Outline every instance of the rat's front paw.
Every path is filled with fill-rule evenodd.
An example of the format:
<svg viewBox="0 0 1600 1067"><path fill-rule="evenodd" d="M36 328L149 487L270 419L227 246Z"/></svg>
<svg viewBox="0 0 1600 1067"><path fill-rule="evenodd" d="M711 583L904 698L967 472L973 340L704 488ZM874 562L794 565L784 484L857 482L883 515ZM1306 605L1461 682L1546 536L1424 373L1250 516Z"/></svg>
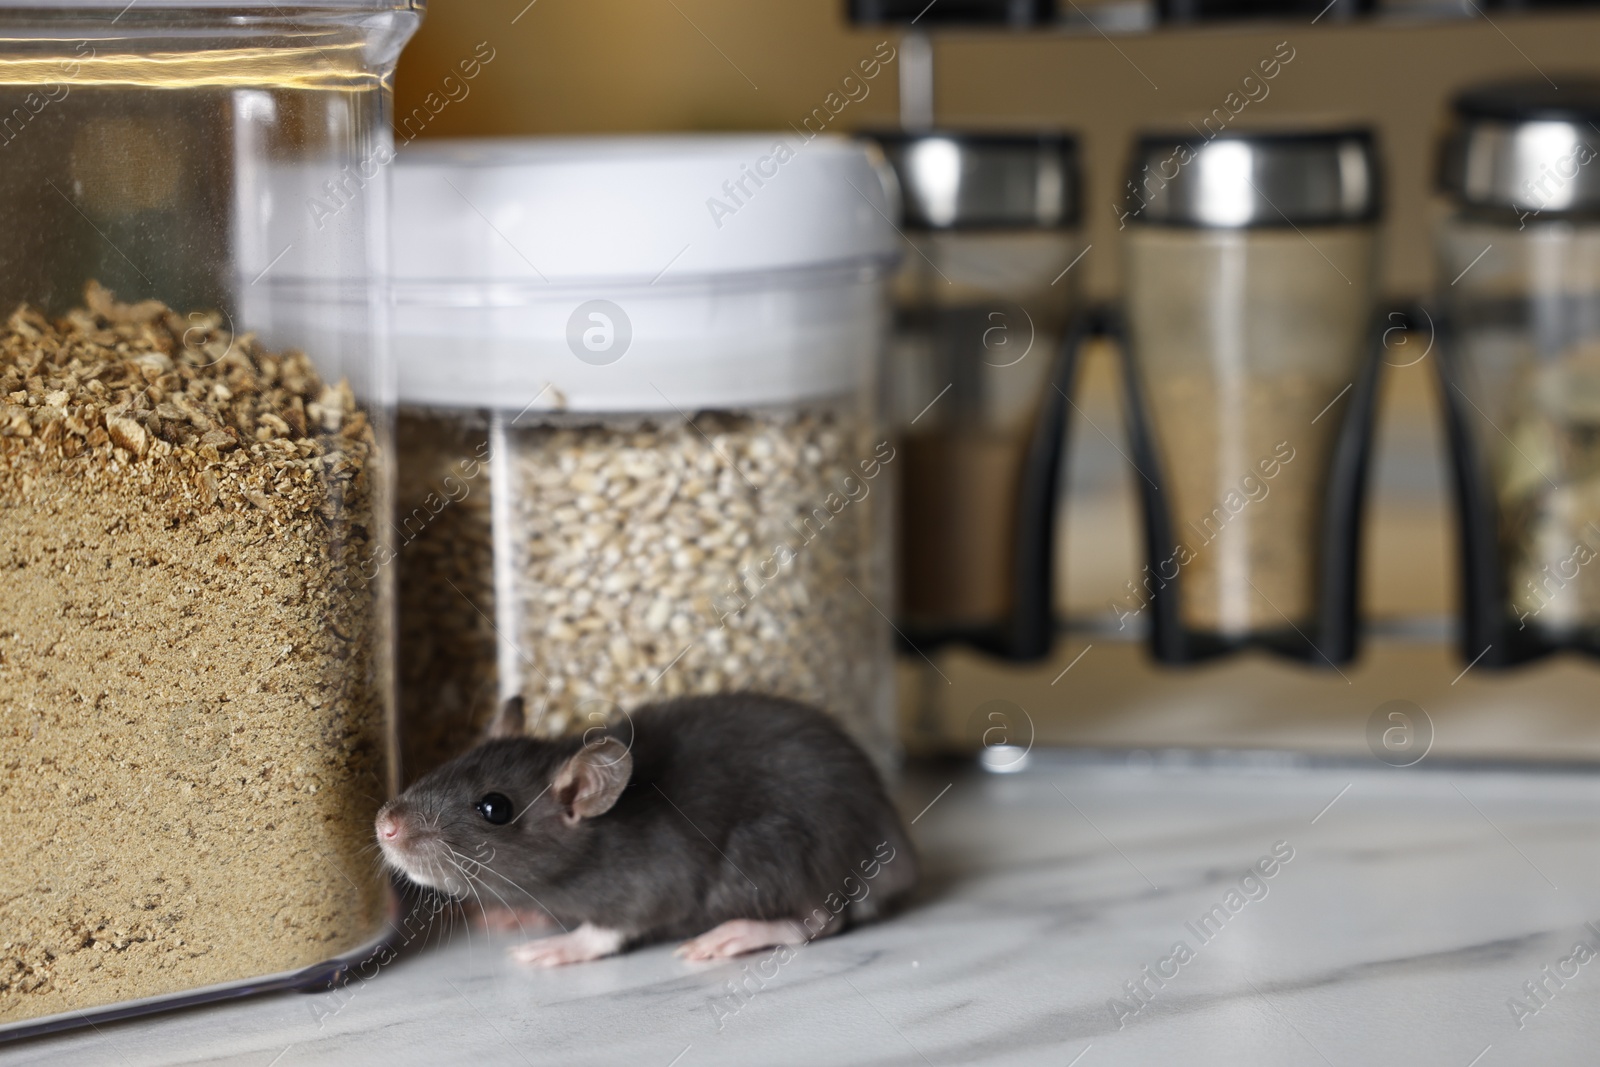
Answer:
<svg viewBox="0 0 1600 1067"><path fill-rule="evenodd" d="M605 929L586 923L565 934L550 936L515 946L510 951L511 956L518 961L536 966L551 967L570 963L590 961L616 953L621 947L625 939L622 931Z"/></svg>
<svg viewBox="0 0 1600 1067"><path fill-rule="evenodd" d="M803 944L807 939L804 932L794 921L731 920L679 946L674 955L690 960L707 960L731 957L769 947Z"/></svg>

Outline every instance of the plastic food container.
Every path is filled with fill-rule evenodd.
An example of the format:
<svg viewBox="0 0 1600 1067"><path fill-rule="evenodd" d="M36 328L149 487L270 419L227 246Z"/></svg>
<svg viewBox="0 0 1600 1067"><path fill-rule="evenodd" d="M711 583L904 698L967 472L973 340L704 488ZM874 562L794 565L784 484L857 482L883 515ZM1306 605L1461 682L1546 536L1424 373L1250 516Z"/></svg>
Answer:
<svg viewBox="0 0 1600 1067"><path fill-rule="evenodd" d="M1176 663L1254 645L1317 664L1336 665L1356 653L1357 551L1377 361L1373 338L1372 301L1380 179L1371 135L1356 131L1221 134L1213 138L1148 137L1136 146L1127 186L1124 258L1128 379L1135 464L1145 505L1148 559L1114 609L1121 625L1148 622L1156 657Z"/></svg>
<svg viewBox="0 0 1600 1067"><path fill-rule="evenodd" d="M1052 521L1068 392L1071 388L1071 354L1062 353L1062 339L1077 293L1075 262L1084 249L1077 229L1081 183L1075 140L1063 134L1006 135L942 132L877 135L903 189L908 250L894 283L898 322L891 357L891 409L904 451L898 520L898 613L901 632L922 649L956 638L1018 659L1044 655L1051 645Z"/></svg>
<svg viewBox="0 0 1600 1067"><path fill-rule="evenodd" d="M1484 666L1509 666L1561 648L1600 653L1600 393L1600 132L1600 84L1574 82L1556 92L1543 82L1485 87L1463 93L1454 103L1454 127L1446 141L1440 182L1457 209L1440 232L1438 274L1443 390L1448 406L1457 484L1464 577L1462 654Z"/></svg>
<svg viewBox="0 0 1600 1067"><path fill-rule="evenodd" d="M499 699L523 695L532 733L579 732L654 699L748 688L809 701L831 712L882 761L893 753L888 514L899 455L880 425L880 372L887 317L883 282L897 252L892 202L877 155L841 139L777 136L446 142L410 148L396 170L396 325L401 407L398 505L402 708L408 777L470 745Z"/></svg>
<svg viewBox="0 0 1600 1067"><path fill-rule="evenodd" d="M384 165L390 154L387 77L423 5L391 2L0 4L0 307L0 559L7 578L0 613L0 1038L258 990L312 984L365 957L385 929L388 891L367 855L373 814L391 786L390 640L378 540L387 523L380 301L369 287L381 260Z"/></svg>

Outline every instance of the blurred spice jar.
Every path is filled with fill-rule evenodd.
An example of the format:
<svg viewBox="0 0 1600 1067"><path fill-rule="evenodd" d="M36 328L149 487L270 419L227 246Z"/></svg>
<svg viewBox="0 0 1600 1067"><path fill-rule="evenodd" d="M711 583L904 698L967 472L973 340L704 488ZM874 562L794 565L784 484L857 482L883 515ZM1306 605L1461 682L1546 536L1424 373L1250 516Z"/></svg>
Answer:
<svg viewBox="0 0 1600 1067"><path fill-rule="evenodd" d="M1254 645L1323 666L1342 662L1356 653L1359 526L1377 361L1371 338L1379 175L1372 137L1361 129L1145 136L1135 146L1127 184L1124 240L1126 359L1135 462L1145 506L1149 560L1113 609L1122 625L1145 623L1158 659L1179 663Z"/></svg>
<svg viewBox="0 0 1600 1067"><path fill-rule="evenodd" d="M1084 250L1078 229L1081 182L1075 138L1059 133L1016 135L929 131L877 135L904 191L907 252L894 282L897 324L891 355L891 411L904 448L897 527L899 554L897 611L902 632L920 648L959 638L999 654L1028 658L1046 653L1051 645L1052 533L1067 398L1052 385L1070 386L1070 369L1060 366L1062 337L1076 298L1078 273L1071 270Z"/></svg>
<svg viewBox="0 0 1600 1067"><path fill-rule="evenodd" d="M1440 180L1454 210L1439 232L1438 292L1443 392L1450 413L1465 575L1463 655L1489 666L1514 664L1563 647L1600 653L1600 168L1600 82L1564 78L1559 92L1542 82L1493 85L1465 91L1454 102L1452 127L1444 143Z"/></svg>

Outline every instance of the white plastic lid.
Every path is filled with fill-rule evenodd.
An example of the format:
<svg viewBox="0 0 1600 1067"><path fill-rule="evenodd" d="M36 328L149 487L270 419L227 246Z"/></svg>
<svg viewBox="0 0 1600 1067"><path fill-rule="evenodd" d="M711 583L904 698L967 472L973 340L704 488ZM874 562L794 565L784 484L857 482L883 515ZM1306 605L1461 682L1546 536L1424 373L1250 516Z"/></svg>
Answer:
<svg viewBox="0 0 1600 1067"><path fill-rule="evenodd" d="M408 147L395 167L392 254L395 347L402 403L596 411L647 411L781 403L856 390L868 379L885 322L877 287L899 251L893 178L874 150L842 138L777 135L442 141Z"/></svg>
<svg viewBox="0 0 1600 1067"><path fill-rule="evenodd" d="M397 280L645 281L889 258L896 254L895 200L885 180L884 165L870 148L841 138L820 136L806 142L793 134L433 141L410 145L397 155L393 268Z"/></svg>

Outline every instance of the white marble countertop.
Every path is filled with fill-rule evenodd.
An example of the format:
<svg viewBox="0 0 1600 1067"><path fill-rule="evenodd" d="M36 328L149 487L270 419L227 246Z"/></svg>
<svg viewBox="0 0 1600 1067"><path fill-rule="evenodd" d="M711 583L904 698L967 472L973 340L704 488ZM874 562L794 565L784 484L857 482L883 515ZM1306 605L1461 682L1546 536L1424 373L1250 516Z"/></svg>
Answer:
<svg viewBox="0 0 1600 1067"><path fill-rule="evenodd" d="M1328 1067L1385 1064L1460 1066L1600 1063L1600 964L1573 946L1600 946L1600 776L1380 766L1144 769L1038 754L1026 772L999 777L968 768L919 770L902 791L908 814L931 805L913 826L929 877L914 908L884 923L810 945L761 984L756 961L690 966L662 947L549 972L524 970L504 957L505 940L457 931L448 944L409 956L337 994L283 994L0 1047L0 1063L224 1064L280 1067L316 1064L628 1064L634 1067L698 1067L713 1064L1048 1064L1075 1067L1168 1063ZM1281 861L1268 879L1240 880L1276 847ZM750 966L748 999L730 1000L727 984ZM1139 1000L1124 984L1144 982Z"/></svg>

